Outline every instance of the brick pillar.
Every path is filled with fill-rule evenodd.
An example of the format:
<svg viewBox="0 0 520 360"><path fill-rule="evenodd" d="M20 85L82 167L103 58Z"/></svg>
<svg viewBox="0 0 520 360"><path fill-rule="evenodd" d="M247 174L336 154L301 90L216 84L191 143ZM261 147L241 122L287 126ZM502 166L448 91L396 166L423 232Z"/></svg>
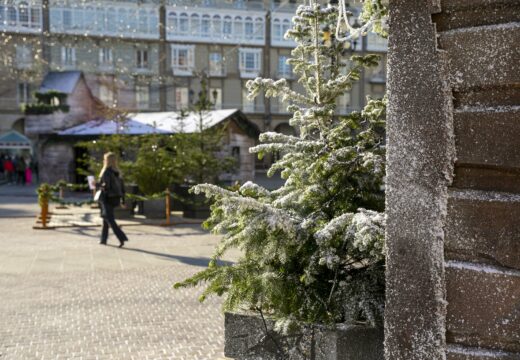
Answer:
<svg viewBox="0 0 520 360"><path fill-rule="evenodd" d="M520 359L520 224L520 140L520 3L515 0L494 1L482 0L397 0L390 3L389 69L387 231L388 257L386 327L386 359L445 359L449 360Z"/></svg>

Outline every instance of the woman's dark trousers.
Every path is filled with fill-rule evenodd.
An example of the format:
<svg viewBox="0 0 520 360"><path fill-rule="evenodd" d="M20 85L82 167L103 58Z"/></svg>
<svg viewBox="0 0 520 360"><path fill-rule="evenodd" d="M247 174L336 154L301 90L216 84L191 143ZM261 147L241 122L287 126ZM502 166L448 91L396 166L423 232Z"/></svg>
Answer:
<svg viewBox="0 0 520 360"><path fill-rule="evenodd" d="M127 237L120 227L117 224L114 217L114 206L108 204L103 200L100 204L103 220L103 224L101 238L101 243L105 244L107 242L109 227L109 225L121 244L125 241L127 241Z"/></svg>

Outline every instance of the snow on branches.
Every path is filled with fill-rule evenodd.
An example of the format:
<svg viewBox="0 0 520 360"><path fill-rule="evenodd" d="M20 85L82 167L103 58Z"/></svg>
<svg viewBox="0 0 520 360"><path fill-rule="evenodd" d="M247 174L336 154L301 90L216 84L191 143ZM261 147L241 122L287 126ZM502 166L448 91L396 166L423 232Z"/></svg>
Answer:
<svg viewBox="0 0 520 360"><path fill-rule="evenodd" d="M298 43L289 61L303 86L303 93L292 90L284 79L277 80L257 78L246 83L251 98L261 93L290 102L289 110L293 113L291 123L297 130L298 135L292 136L270 132L260 135L260 144L249 150L261 157L267 153L276 154L278 159L270 168L268 175L279 172L286 183L278 189L270 191L251 182L228 190L208 183L193 187L194 193L203 193L213 201L211 216L204 225L223 236L209 268L176 286L193 286L201 282L208 283L204 294L226 294L225 310L258 309L278 320L279 329L287 329L289 324L296 322L332 323L364 320L374 324L381 321L384 301L384 232L385 228L383 180L385 169L384 134L385 100L370 100L364 110L339 117L336 111L336 100L359 79L359 72L365 67L378 64L374 55L346 57L342 42L322 39L326 29L332 29L338 21L338 7L313 4L298 7L292 28L285 34ZM218 261L230 247L241 250L242 257L233 265L218 265ZM377 5L379 0L366 0Z"/></svg>

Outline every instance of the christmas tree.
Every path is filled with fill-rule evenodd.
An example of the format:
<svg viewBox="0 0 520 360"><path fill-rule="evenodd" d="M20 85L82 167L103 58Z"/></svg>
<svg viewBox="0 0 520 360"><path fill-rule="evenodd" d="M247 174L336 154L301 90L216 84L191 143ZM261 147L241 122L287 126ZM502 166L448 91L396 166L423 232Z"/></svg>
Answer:
<svg viewBox="0 0 520 360"><path fill-rule="evenodd" d="M363 111L340 117L336 115L337 98L350 89L364 67L377 65L377 56L348 56L346 46L353 37L361 36L372 26L380 31L384 9L377 0L366 4L360 19L368 20L356 30L347 25L348 17L344 4L323 6L314 2L298 8L293 25L286 35L297 42L289 62L305 91L301 93L292 90L283 79L276 81L258 78L247 83L250 98L263 91L267 96L277 97L290 104L288 109L292 114L291 125L298 129L299 137L269 132L260 135L261 144L250 150L260 156L278 151L283 156L268 170L271 175L279 170L286 181L281 188L271 192L249 181L238 189L230 190L207 184L197 185L194 190L214 199L211 216L205 225L223 237L207 269L180 283L176 287L206 284L201 300L210 294L225 295L224 310L246 309L259 311L276 319L278 328L284 332L298 322L329 323L365 321L373 325L381 323L384 303L384 202L383 179L385 172L384 136L385 100L369 100ZM218 260L231 248L241 249L242 257L232 265L221 265Z"/></svg>

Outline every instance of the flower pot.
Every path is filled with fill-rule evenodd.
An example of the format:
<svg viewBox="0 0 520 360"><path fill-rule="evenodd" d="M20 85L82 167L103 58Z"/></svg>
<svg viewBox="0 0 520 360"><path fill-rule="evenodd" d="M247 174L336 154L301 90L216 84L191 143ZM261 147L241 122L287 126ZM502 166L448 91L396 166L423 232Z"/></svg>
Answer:
<svg viewBox="0 0 520 360"><path fill-rule="evenodd" d="M147 219L166 219L166 209L165 198L150 200L143 201L143 213Z"/></svg>
<svg viewBox="0 0 520 360"><path fill-rule="evenodd" d="M384 334L383 329L360 325L339 324L335 326L311 325L304 325L298 332L285 335L273 331L273 320L265 319L265 324L261 317L254 314L225 313L225 356L237 360L275 360L279 359L290 360L384 360Z"/></svg>

